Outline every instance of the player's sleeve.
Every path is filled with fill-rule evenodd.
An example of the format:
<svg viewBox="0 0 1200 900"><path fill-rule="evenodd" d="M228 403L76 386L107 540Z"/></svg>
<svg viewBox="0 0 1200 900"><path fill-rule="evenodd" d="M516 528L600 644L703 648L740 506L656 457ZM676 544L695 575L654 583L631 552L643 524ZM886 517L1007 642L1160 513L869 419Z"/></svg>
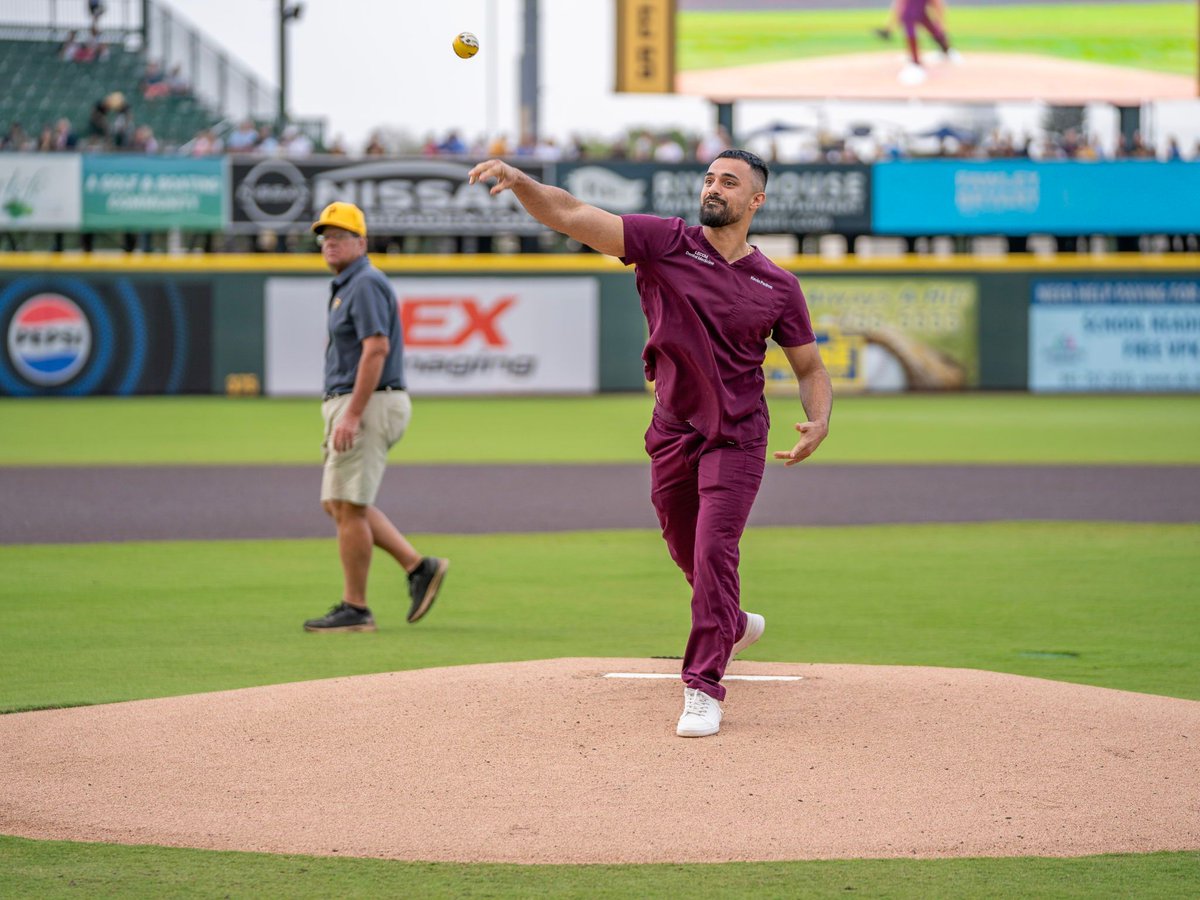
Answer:
<svg viewBox="0 0 1200 900"><path fill-rule="evenodd" d="M359 340L378 335L389 336L391 321L396 314L396 299L389 285L381 279L372 278L367 280L361 286L354 299L353 318L357 336Z"/></svg>
<svg viewBox="0 0 1200 900"><path fill-rule="evenodd" d="M677 218L662 218L657 216L640 214L631 214L622 216L624 231L624 244L625 252L621 259L626 265L648 262L664 257L676 247L682 238L685 226L684 220Z"/></svg>
<svg viewBox="0 0 1200 900"><path fill-rule="evenodd" d="M813 342L815 337L807 304L799 284L793 275L788 279L791 288L781 309L780 314L772 330L771 337L782 347L795 347Z"/></svg>

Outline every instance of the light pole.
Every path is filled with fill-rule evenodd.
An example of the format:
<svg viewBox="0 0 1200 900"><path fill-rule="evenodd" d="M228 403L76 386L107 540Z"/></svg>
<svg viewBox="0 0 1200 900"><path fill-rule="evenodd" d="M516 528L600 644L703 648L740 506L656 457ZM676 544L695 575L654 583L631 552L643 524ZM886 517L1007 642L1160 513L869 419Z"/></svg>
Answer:
<svg viewBox="0 0 1200 900"><path fill-rule="evenodd" d="M282 130L286 125L288 120L287 103L288 65L287 40L287 25L289 21L300 19L303 8L302 3L289 3L285 0L279 0L278 26L279 30L278 42L279 46L279 89L277 119L277 127Z"/></svg>

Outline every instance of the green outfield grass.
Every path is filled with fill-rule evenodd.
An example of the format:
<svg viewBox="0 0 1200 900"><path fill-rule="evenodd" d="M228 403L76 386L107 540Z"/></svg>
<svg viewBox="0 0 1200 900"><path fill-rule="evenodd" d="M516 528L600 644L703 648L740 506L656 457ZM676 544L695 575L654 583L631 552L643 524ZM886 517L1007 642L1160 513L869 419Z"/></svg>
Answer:
<svg viewBox="0 0 1200 900"><path fill-rule="evenodd" d="M1128 897L1153 900L1192 896L1200 877L1200 853L1099 856L1073 859L973 859L834 861L710 865L540 866L431 864L35 841L0 837L0 895L51 898L104 896L153 900L163 897L292 898L420 897L425 898L545 897L608 900L619 898L783 898L882 897L918 900L940 897L973 898L1073 898Z"/></svg>
<svg viewBox="0 0 1200 900"><path fill-rule="evenodd" d="M947 27L953 44L965 53L976 52L1034 54L1159 71L1195 77L1197 70L1197 12L1195 3L1177 2L1146 4L1075 4L960 7L950 3ZM677 59L680 70L720 68L810 57L879 51L889 47L899 50L903 43L903 34L884 44L871 32L885 23L887 4L881 1L878 10L832 10L781 12L682 12L678 17Z"/></svg>
<svg viewBox="0 0 1200 900"><path fill-rule="evenodd" d="M378 558L370 590L380 632L361 636L309 635L299 626L340 599L339 573L333 540L0 546L0 712L123 700L433 666L562 657L680 656L689 618L688 590L655 531L632 530L528 535L421 536L421 545L454 561L445 596L427 621L408 627L401 569ZM1200 700L1200 656L1194 651L1200 616L1194 588L1200 581L1200 525L995 523L991 524L752 529L743 541L743 595L746 606L769 617L768 637L746 654L750 659L970 667Z"/></svg>
<svg viewBox="0 0 1200 900"><path fill-rule="evenodd" d="M1200 396L1040 396L1014 393L843 397L835 401L832 433L813 461L825 463L1200 463ZM187 397L173 398L0 399L0 466L122 464L320 464L321 424L317 400ZM578 398L417 398L411 431L393 451L393 460L420 463L520 463L645 462L642 441L653 402L647 393ZM798 399L773 397L771 448L789 448L794 442L793 424L802 415Z"/></svg>

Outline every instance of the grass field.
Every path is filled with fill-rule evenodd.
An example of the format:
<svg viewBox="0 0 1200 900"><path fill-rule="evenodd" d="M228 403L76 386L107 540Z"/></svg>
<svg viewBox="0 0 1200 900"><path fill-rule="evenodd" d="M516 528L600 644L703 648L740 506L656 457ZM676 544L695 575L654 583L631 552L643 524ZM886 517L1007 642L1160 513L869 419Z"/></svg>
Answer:
<svg viewBox="0 0 1200 900"><path fill-rule="evenodd" d="M956 7L951 1L947 27L954 45L965 53L978 52L1035 54L1194 76L1197 72L1197 6L1190 2L1142 4L1075 4ZM832 10L781 12L682 12L678 18L677 58L680 71L738 66L809 57L869 52L902 47L903 35L886 44L871 33L884 24L886 4L881 0L878 10Z"/></svg>
<svg viewBox="0 0 1200 900"><path fill-rule="evenodd" d="M1200 396L1032 396L1023 394L945 395L844 397L836 401L831 434L813 461L823 463L1200 463ZM187 398L0 399L0 466L122 464L320 464L320 405L309 399L191 397ZM518 463L645 462L642 441L653 401L640 393L589 398L416 399L412 430L393 451L393 460L419 463ZM797 399L773 397L771 447L788 448L795 443L793 426L802 412Z"/></svg>
<svg viewBox="0 0 1200 900"><path fill-rule="evenodd" d="M379 561L371 583L381 631L352 641L314 640L298 624L336 600L339 581L333 540L0 546L0 711L83 704L456 663L560 657L677 655L686 626L686 587L651 531L616 531L546 535L418 536L456 560L447 595L433 615L415 629L404 625L399 572ZM1200 526L1096 523L993 523L989 524L754 529L743 542L745 596L771 618L770 638L747 654L750 659L963 666L1200 700L1199 614L1194 587L1200 580ZM778 896L1001 897L1190 896L1200 881L1200 852L1067 859L881 860L704 866L468 866L210 852L0 838L0 896L298 896L567 897ZM835 407L835 431L821 455L828 461L1200 463L1200 397L1038 397L999 395L843 399ZM185 398L173 400L0 401L0 465L119 463L316 463L318 419L313 402ZM580 400L422 400L411 436L396 450L396 461L508 461L639 460L649 400L641 395ZM775 401L776 444L787 444L796 405ZM635 634L620 624L635 613L641 625Z"/></svg>

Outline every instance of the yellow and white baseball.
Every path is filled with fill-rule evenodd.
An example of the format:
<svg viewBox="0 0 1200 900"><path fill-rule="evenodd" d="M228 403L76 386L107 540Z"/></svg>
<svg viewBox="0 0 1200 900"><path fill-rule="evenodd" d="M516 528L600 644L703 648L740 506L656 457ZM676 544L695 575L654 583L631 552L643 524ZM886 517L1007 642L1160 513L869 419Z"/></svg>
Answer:
<svg viewBox="0 0 1200 900"><path fill-rule="evenodd" d="M467 32L462 32L456 36L453 42L453 50L458 57L466 59L474 56L479 51L479 43L477 38L473 33Z"/></svg>

